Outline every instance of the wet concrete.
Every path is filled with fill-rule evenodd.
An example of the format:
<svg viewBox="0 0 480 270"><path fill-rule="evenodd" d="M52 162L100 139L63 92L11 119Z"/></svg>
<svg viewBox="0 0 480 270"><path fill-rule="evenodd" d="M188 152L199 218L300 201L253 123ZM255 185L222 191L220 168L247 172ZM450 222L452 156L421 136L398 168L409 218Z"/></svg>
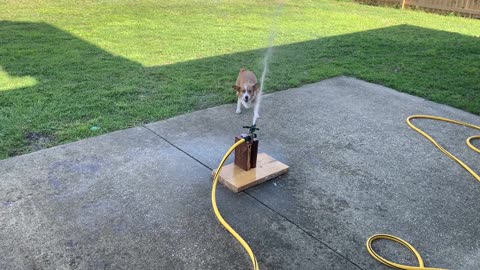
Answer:
<svg viewBox="0 0 480 270"><path fill-rule="evenodd" d="M220 210L231 224L251 245L263 269L388 269L372 259L365 250L364 243L373 233L390 233L403 238L415 246L422 255L427 266L455 269L480 269L480 234L478 228L480 207L476 202L480 195L480 184L426 140L406 126L405 119L409 114L432 114L480 124L480 117L376 85L345 77L338 77L314 84L269 95L263 98L259 121L260 152L265 152L290 166L288 174L235 195L219 186L218 199ZM135 128L121 131L0 161L0 269L249 269L249 260L240 246L216 221L210 206L210 169L215 167L237 133L243 132L241 126L251 124L252 110L235 115L234 103ZM462 127L428 121L415 121L449 149L473 167L478 169L479 159L464 144L463 140L476 132ZM379 252L394 261L415 264L413 257L396 245L379 241L375 246Z"/></svg>

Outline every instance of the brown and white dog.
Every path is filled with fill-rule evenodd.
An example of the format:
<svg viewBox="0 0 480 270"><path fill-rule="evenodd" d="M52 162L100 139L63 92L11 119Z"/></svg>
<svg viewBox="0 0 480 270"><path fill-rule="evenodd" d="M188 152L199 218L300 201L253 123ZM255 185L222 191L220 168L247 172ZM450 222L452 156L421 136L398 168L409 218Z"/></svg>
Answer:
<svg viewBox="0 0 480 270"><path fill-rule="evenodd" d="M236 83L233 88L236 92L237 97L238 97L236 113L238 114L241 113L241 104L247 109L253 105L255 106L254 111L254 117L258 119L258 107L257 109L258 104L259 88L260 84L257 81L255 74L252 72L243 68L242 68L237 78Z"/></svg>

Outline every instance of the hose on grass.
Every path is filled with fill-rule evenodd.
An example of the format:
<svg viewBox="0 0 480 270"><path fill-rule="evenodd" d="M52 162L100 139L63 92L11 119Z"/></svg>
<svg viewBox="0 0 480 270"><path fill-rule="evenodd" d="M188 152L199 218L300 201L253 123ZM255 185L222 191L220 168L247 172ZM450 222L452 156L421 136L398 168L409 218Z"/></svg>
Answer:
<svg viewBox="0 0 480 270"><path fill-rule="evenodd" d="M367 241L366 246L367 250L372 257L383 264L393 268L405 270L446 270L439 268L429 268L424 266L424 263L422 258L418 252L411 244L400 238L392 235L384 234L377 234L370 237ZM398 264L390 261L382 257L375 252L372 247L372 242L380 239L392 241L400 244L407 248L412 254L414 254L418 262L418 266L413 266ZM413 119L427 119L441 121L455 124L475 129L480 130L480 126L473 125L465 122L450 119L436 116L424 115L411 115L406 120L407 125L426 138L448 157L456 162L466 170L478 181L480 181L479 175L470 167L454 155L448 151L431 137L431 136L416 126L412 122ZM480 150L472 144L472 140L480 139L480 135L475 135L466 139L467 146L479 154Z"/></svg>
<svg viewBox="0 0 480 270"><path fill-rule="evenodd" d="M260 269L256 258L252 250L246 241L227 223L220 213L217 206L216 199L216 188L221 170L226 160L236 147L245 142L245 139L241 139L234 144L226 153L222 159L215 173L212 187L211 198L213 210L217 218L223 227L241 244L249 256L251 260L252 264L254 270L258 270Z"/></svg>

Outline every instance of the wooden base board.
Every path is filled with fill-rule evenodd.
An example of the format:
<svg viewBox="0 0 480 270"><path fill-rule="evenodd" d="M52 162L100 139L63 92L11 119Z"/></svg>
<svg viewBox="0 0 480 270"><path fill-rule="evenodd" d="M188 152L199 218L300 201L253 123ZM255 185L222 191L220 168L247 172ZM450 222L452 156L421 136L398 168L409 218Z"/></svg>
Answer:
<svg viewBox="0 0 480 270"><path fill-rule="evenodd" d="M276 160L264 153L257 154L257 167L246 171L237 166L233 163L224 166L221 171L219 177L219 181L232 191L239 192L288 172L288 166ZM214 177L216 170L212 171L212 177Z"/></svg>

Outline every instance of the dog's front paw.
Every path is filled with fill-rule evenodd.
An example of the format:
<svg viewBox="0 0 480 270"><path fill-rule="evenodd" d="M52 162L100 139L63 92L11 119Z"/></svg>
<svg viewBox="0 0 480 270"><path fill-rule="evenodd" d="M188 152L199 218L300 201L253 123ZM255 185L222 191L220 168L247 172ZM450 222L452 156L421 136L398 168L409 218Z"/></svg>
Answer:
<svg viewBox="0 0 480 270"><path fill-rule="evenodd" d="M259 114L254 114L254 118L256 119L260 118Z"/></svg>
<svg viewBox="0 0 480 270"><path fill-rule="evenodd" d="M241 112L240 108L239 110L238 108L236 111L236 114L240 114Z"/></svg>

